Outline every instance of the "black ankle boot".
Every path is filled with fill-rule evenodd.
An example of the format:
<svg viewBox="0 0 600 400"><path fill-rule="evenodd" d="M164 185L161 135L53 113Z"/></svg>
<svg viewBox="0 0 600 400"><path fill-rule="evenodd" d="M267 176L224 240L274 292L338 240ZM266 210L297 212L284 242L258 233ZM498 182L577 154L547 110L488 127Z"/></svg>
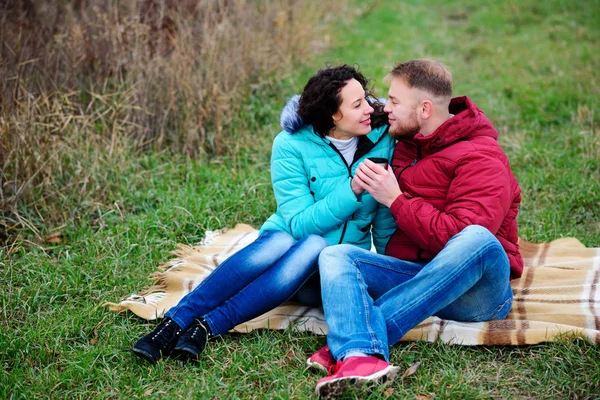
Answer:
<svg viewBox="0 0 600 400"><path fill-rule="evenodd" d="M213 335L207 322L203 319L195 319L182 335L172 352L172 356L175 358L186 361L193 361L198 359L205 347L207 342Z"/></svg>
<svg viewBox="0 0 600 400"><path fill-rule="evenodd" d="M135 354L153 364L154 364L162 357L169 356L173 348L181 336L182 330L176 322L167 317L150 333L139 339L133 347L132 350Z"/></svg>

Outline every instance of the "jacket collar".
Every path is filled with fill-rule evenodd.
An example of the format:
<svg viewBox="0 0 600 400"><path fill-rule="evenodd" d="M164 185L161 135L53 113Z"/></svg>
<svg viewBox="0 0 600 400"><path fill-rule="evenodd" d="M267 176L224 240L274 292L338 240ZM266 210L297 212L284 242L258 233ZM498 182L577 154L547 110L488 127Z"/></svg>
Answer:
<svg viewBox="0 0 600 400"><path fill-rule="evenodd" d="M458 97L452 99L449 106L449 113L454 115L437 128L431 135L425 136L419 133L414 137L414 141L424 154L428 154L433 153L457 141L479 136L487 136L497 140L498 134L485 114L466 96Z"/></svg>
<svg viewBox="0 0 600 400"><path fill-rule="evenodd" d="M307 125L292 134L295 135L300 135L309 140L318 144L329 146L330 142L326 137L321 137L316 133L311 125ZM384 134L388 134L388 129L374 129L368 134L366 136L372 143L377 143Z"/></svg>

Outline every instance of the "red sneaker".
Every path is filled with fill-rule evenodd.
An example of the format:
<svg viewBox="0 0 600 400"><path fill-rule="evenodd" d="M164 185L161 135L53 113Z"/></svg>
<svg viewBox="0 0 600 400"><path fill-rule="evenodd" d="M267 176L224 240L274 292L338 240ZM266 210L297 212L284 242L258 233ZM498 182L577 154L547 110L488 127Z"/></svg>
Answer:
<svg viewBox="0 0 600 400"><path fill-rule="evenodd" d="M307 359L306 364L311 367L321 370L327 373L335 366L336 362L331 353L328 345L326 345L320 349L309 358Z"/></svg>
<svg viewBox="0 0 600 400"><path fill-rule="evenodd" d="M390 365L385 361L373 356L367 357L350 357L342 362L338 362L338 366L334 374L319 380L316 386L315 392L317 396L330 397L336 397L342 395L346 387L350 385L357 385L369 382L374 382L387 385L394 380L400 368Z"/></svg>

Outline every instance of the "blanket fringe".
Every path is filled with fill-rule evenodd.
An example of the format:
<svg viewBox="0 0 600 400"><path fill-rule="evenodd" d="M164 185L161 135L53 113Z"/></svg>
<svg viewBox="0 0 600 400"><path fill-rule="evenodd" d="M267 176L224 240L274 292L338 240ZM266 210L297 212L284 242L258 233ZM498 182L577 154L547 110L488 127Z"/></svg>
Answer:
<svg viewBox="0 0 600 400"><path fill-rule="evenodd" d="M143 289L139 292L138 296L146 296L158 292L165 292L167 289L167 280L164 272L156 272L150 275L153 282L151 286Z"/></svg>

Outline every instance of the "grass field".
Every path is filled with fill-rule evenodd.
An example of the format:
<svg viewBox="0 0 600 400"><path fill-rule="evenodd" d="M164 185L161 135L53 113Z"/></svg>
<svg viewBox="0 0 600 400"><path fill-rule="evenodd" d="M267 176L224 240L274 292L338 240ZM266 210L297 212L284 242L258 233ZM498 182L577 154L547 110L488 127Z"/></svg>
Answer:
<svg viewBox="0 0 600 400"><path fill-rule="evenodd" d="M299 65L295 76L283 83L281 91L259 89L241 108L255 122L229 155L194 160L170 151L138 153L119 168L110 169L111 197L105 203L75 203L56 211L67 216L65 225L25 228L18 239L0 251L0 323L0 398L310 398L319 375L304 368L305 358L325 343L325 338L291 331L264 331L228 336L211 344L200 363L190 366L167 360L153 367L140 363L129 350L135 340L155 326L130 315L114 315L99 305L106 301L115 301L149 284L147 278L179 243L193 244L202 239L205 231L245 222L258 227L275 208L269 177L270 142L278 130L278 113L287 97L300 90L307 77L326 62L358 63L364 74L374 79L379 96L387 94L383 78L395 61L428 56L447 63L453 71L456 95L467 94L488 114L500 133L500 139L524 192L519 220L521 237L537 242L568 236L578 237L586 246L600 247L600 111L598 101L600 93L600 1L452 1L435 0L430 2L382 0L360 8L354 15L341 15L327 38L332 47ZM369 398L489 398L600 399L600 347L584 341L566 339L562 342L523 347L493 347L477 348L425 343L401 343L391 348L392 363L405 368L419 360L422 364L415 374L392 385L390 390L376 389ZM34 220L36 207L20 211ZM363 398L365 393L349 393L348 398Z"/></svg>

